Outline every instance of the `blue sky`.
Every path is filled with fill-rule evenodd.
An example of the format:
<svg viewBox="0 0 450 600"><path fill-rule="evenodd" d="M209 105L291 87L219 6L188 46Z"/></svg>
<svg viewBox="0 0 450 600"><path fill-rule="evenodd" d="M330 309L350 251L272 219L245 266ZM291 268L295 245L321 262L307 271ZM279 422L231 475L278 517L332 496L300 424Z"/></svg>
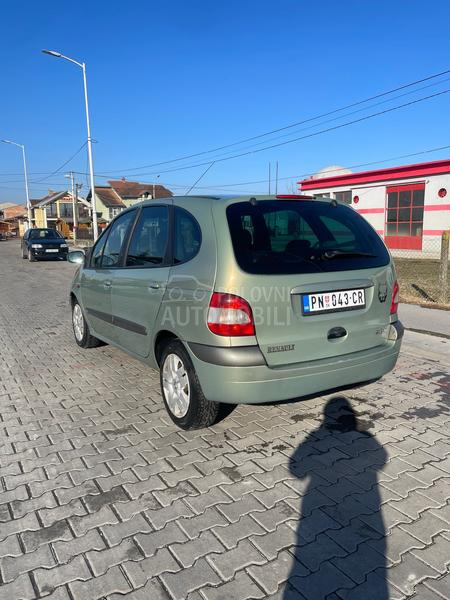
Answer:
<svg viewBox="0 0 450 600"><path fill-rule="evenodd" d="M86 141L81 70L64 61L41 54L41 48L50 48L87 63L90 98L95 171L99 174L151 182L156 179L180 194L200 176L205 166L164 173L171 168L211 161L215 154L138 171L126 170L168 160L228 144L317 115L449 68L450 42L446 25L450 19L450 4L444 0L425 3L421 0L364 2L359 0L308 2L297 0L157 1L29 1L3 3L0 41L3 86L0 96L0 136L26 144L32 197L43 196L47 189L64 189L67 170L87 171L86 154L84 150L58 174L48 177ZM268 163L279 160L279 177L293 177L279 182L279 191L291 191L295 176L315 171L329 164L356 165L450 144L449 127L450 93L401 110L321 135L248 156L214 164L199 184L201 191L223 191L228 183L267 180ZM24 201L20 150L0 143L0 201ZM284 132L296 137L450 88L450 74L424 84L431 86L360 113L321 126L319 121ZM393 165L449 157L449 149L429 154L382 164ZM267 192L267 182L231 188L251 192ZM230 148L236 153L252 144ZM86 193L86 176L78 175L83 184ZM271 136L255 142L272 142ZM97 183L106 183L106 178L97 177Z"/></svg>

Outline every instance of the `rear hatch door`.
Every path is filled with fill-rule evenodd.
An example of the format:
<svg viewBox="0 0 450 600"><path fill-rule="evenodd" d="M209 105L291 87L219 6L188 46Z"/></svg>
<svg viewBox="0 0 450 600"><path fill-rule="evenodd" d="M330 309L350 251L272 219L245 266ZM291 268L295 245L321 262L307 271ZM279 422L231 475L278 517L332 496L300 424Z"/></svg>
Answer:
<svg viewBox="0 0 450 600"><path fill-rule="evenodd" d="M257 340L269 366L279 366L336 357L386 344L390 320L390 302L394 279L390 256L378 235L366 221L349 207L320 201L295 201L267 200L251 204L247 202L232 204L227 210L235 256L242 271L242 295L249 303L253 311Z"/></svg>

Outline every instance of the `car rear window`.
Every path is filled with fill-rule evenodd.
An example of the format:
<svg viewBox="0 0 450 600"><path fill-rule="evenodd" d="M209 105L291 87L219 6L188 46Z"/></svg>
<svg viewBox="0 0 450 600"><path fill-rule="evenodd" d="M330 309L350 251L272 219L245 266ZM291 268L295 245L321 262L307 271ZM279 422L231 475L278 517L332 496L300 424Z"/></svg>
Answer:
<svg viewBox="0 0 450 600"><path fill-rule="evenodd" d="M236 259L239 265L244 271L255 274L293 274L355 270L383 266L389 263L389 255L379 236L365 220L349 207L331 202L297 200L260 200L255 202L241 202L230 205L227 209L227 217Z"/></svg>

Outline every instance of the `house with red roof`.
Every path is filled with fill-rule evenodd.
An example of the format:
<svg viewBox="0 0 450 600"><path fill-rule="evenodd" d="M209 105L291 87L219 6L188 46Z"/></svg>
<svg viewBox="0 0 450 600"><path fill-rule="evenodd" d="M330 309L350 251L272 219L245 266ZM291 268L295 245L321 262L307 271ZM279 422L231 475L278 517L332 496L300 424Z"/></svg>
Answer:
<svg viewBox="0 0 450 600"><path fill-rule="evenodd" d="M99 217L109 222L124 209L143 200L165 198L173 196L173 193L167 188L162 185L150 183L142 183L125 180L124 178L120 180L114 180L108 181L108 185L104 186L95 186L96 207L96 211ZM91 190L86 199L91 202Z"/></svg>

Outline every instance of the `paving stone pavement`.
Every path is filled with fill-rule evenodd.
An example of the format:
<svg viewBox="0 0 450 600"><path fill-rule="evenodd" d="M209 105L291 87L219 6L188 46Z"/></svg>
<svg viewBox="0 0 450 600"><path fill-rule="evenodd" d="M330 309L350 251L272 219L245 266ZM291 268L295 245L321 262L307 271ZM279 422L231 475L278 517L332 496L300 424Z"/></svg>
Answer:
<svg viewBox="0 0 450 600"><path fill-rule="evenodd" d="M157 373L109 346L83 351L73 343L66 292L75 266L59 262L30 263L21 259L17 242L0 243L0 600L47 598L51 600L246 600L264 598L271 600L390 600L415 597L422 600L450 598L450 439L450 341L407 332L398 368L376 384L312 399L276 405L237 408L211 429L185 433L173 426L162 406Z"/></svg>

